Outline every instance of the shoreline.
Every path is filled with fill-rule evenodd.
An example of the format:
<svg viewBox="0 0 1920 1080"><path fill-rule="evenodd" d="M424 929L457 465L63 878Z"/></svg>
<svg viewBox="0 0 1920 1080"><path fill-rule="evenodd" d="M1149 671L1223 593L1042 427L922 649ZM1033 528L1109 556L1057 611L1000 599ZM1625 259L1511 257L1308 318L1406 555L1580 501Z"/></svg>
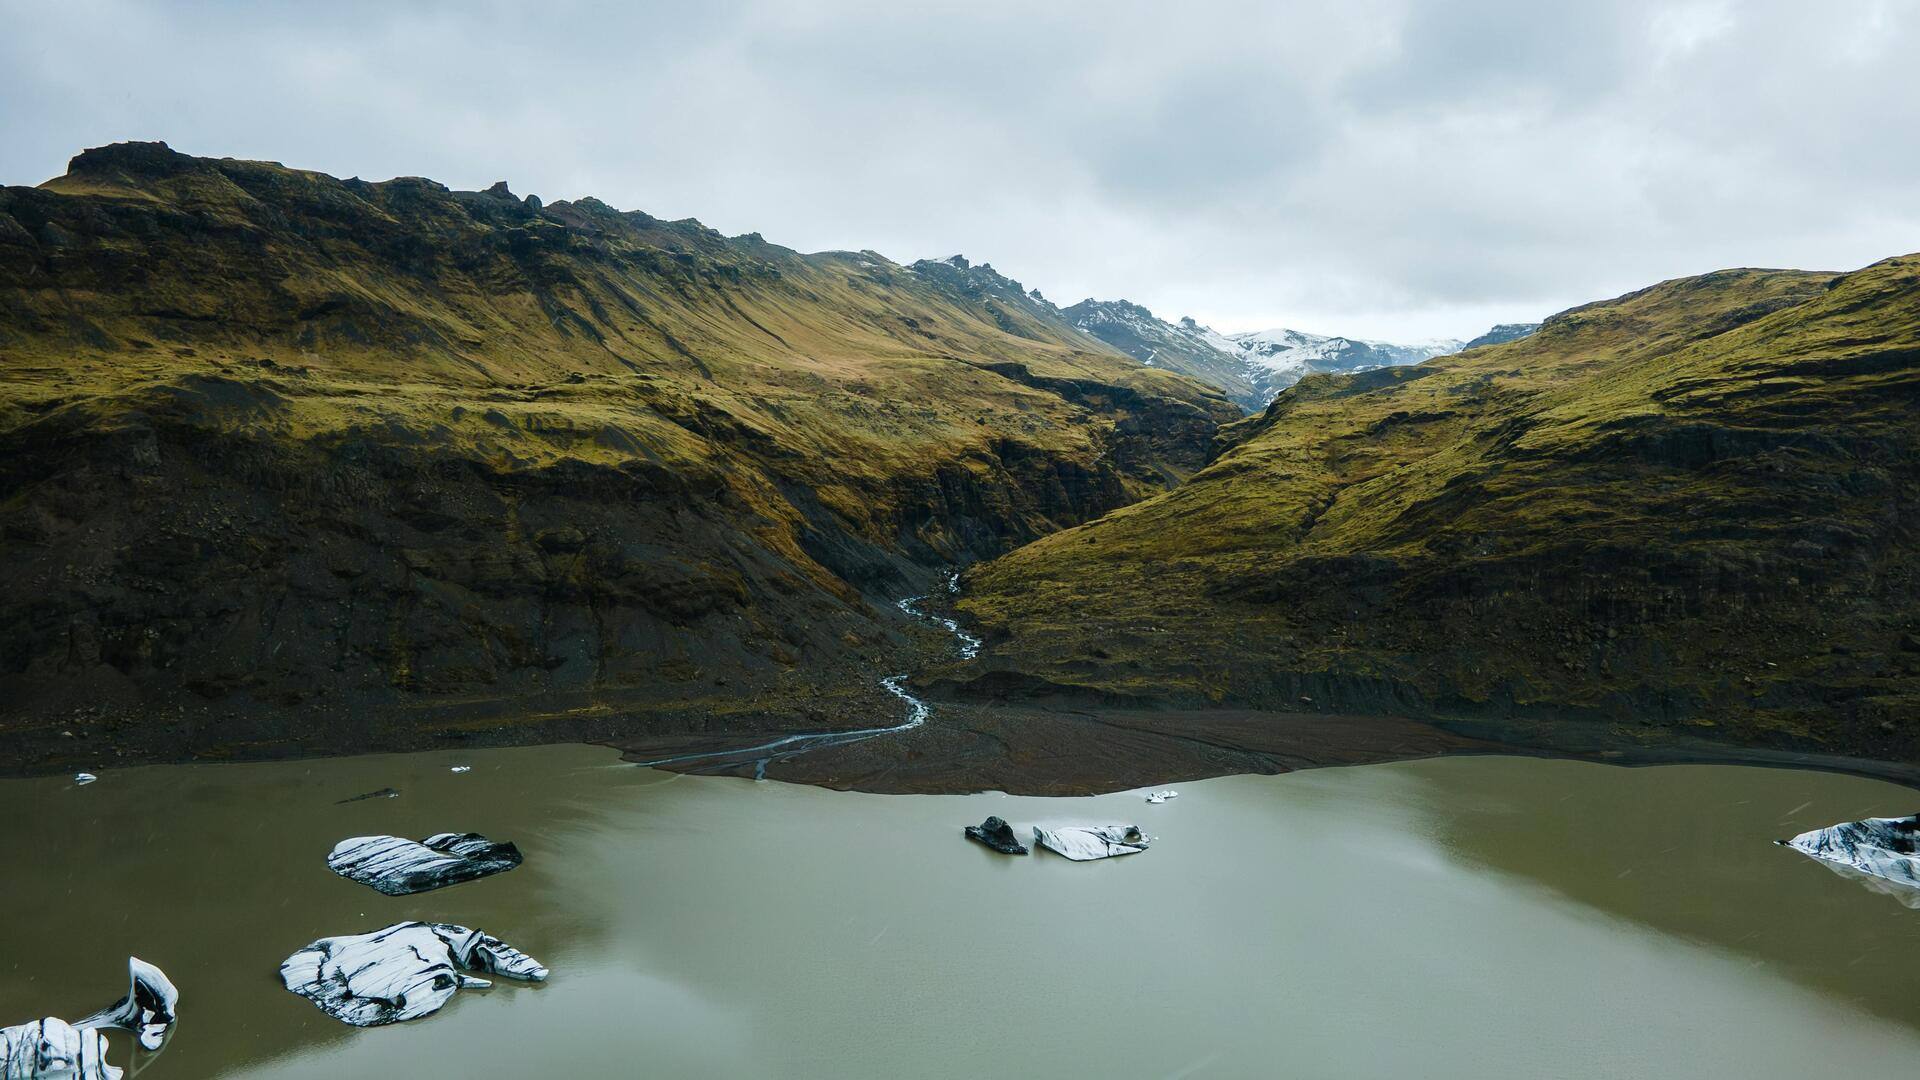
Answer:
<svg viewBox="0 0 1920 1080"><path fill-rule="evenodd" d="M912 731L913 739L866 738L823 746L764 764L753 751L770 738L835 735L816 726L774 724L736 730L570 733L524 739L525 727L459 739L427 737L364 747L292 747L281 743L222 748L220 754L130 752L101 761L79 755L0 763L0 780L167 765L248 764L380 755L560 745L606 746L636 768L661 757L688 756L698 760L653 764L662 771L773 780L837 790L884 794L968 794L985 791L1040 797L1080 797L1236 775L1264 775L1454 756L1506 756L1579 761L1633 768L1673 765L1733 765L1838 773L1920 789L1920 765L1766 747L1745 747L1690 738L1657 742L1623 739L1586 723L1539 724L1233 709L1169 710L940 704L933 720Z"/></svg>
<svg viewBox="0 0 1920 1080"><path fill-rule="evenodd" d="M966 794L985 790L1032 796L1085 796L1234 775L1261 775L1452 756L1505 756L1582 761L1636 768L1664 765L1731 765L1831 772L1893 783L1920 791L1920 765L1688 739L1655 745L1595 737L1606 733L1555 724L1551 740L1515 740L1514 734L1539 734L1537 721L1521 727L1489 721L1430 721L1399 717L1225 709L1191 710L1054 709L1001 705L992 707L941 705L946 724L932 723L919 733L939 746L911 746L879 740L827 748L771 764L763 778L840 790L898 794ZM755 778L754 759L726 760L726 739L673 742L679 753L707 753L708 761L658 766L675 772ZM653 738L632 738L605 742L633 762L667 745ZM1009 729L1020 729L1020 741L1008 740Z"/></svg>

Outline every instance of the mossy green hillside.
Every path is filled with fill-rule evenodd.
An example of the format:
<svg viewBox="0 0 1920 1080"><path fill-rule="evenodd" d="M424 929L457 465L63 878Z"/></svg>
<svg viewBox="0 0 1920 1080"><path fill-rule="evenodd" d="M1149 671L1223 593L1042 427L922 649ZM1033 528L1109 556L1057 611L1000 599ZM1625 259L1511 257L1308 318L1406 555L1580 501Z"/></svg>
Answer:
<svg viewBox="0 0 1920 1080"><path fill-rule="evenodd" d="M1031 544L968 575L965 610L989 630L989 674L972 685L981 693L1073 692L1111 697L1462 717L1584 719L1610 727L1612 739L1659 740L1675 729L1731 741L1911 760L1920 753L1920 535L1920 257L1908 256L1843 275L1740 269L1669 282L1552 317L1535 336L1398 369L1303 380L1264 412L1223 430L1216 460L1180 488Z"/></svg>
<svg viewBox="0 0 1920 1080"><path fill-rule="evenodd" d="M516 717L578 711L617 718L696 704L716 715L809 702L827 686L864 685L904 638L885 598L926 585L942 566L982 558L1158 491L1202 465L1214 430L1239 412L1208 388L1113 353L1017 296L977 295L868 251L810 254L583 200L542 205L505 189L463 193L420 178L368 183L257 162L187 157L158 144L127 144L83 152L60 179L0 192L0 667L8 703L0 727L53 734L77 708L178 725L183 745L209 742L192 725L228 723L221 738L384 745L459 710ZM866 723L832 710L809 723Z"/></svg>

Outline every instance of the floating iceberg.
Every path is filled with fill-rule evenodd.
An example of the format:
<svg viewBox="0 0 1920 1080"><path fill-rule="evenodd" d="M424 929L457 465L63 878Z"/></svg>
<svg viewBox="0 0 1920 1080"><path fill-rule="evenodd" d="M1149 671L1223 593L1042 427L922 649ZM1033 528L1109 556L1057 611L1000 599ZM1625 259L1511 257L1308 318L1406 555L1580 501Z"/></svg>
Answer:
<svg viewBox="0 0 1920 1080"><path fill-rule="evenodd" d="M451 924L404 922L370 934L323 938L296 952L281 965L280 974L287 989L308 999L332 1017L355 1026L374 1026L421 1018L439 1010L459 989L490 986L487 980L470 977L461 972L474 970L525 981L543 981L549 970L490 934Z"/></svg>
<svg viewBox="0 0 1920 1080"><path fill-rule="evenodd" d="M1162 804L1178 797L1179 793L1175 790L1168 789L1151 793L1146 796L1146 802L1150 804Z"/></svg>
<svg viewBox="0 0 1920 1080"><path fill-rule="evenodd" d="M350 838L339 843L327 857L327 864L336 874L394 896L418 893L514 869L524 858L512 843L495 843L476 833L441 833L419 842L383 835Z"/></svg>
<svg viewBox="0 0 1920 1080"><path fill-rule="evenodd" d="M1103 826L1067 826L1051 829L1035 826L1034 831L1035 843L1074 861L1086 861L1147 851L1149 840L1136 825L1108 825Z"/></svg>
<svg viewBox="0 0 1920 1080"><path fill-rule="evenodd" d="M1902 818L1870 818L1806 832L1780 843L1837 868L1852 871L1914 890L1920 890L1920 815Z"/></svg>
<svg viewBox="0 0 1920 1080"><path fill-rule="evenodd" d="M57 1018L48 1017L38 1021L0 1029L0 1080L120 1080L124 1071L106 1063L107 1040L98 1030L76 1028Z"/></svg>
<svg viewBox="0 0 1920 1080"><path fill-rule="evenodd" d="M178 992L160 968L130 956L128 960L130 988L127 994L113 1005L79 1022L80 1026L117 1028L133 1032L144 1049L157 1051L176 1018Z"/></svg>
<svg viewBox="0 0 1920 1080"><path fill-rule="evenodd" d="M116 1028L134 1032L141 1047L157 1051L176 1018L178 991L159 968L131 956L128 961L130 988L127 995L113 1005L73 1024L51 1017L21 1025L0 1029L0 1080L120 1080L122 1070L107 1063L107 1041L99 1029Z"/></svg>
<svg viewBox="0 0 1920 1080"><path fill-rule="evenodd" d="M1025 855L1029 853L1027 848L1018 841L1010 825L998 816L989 816L981 825L967 826L964 830L966 837L1003 853L1013 855Z"/></svg>

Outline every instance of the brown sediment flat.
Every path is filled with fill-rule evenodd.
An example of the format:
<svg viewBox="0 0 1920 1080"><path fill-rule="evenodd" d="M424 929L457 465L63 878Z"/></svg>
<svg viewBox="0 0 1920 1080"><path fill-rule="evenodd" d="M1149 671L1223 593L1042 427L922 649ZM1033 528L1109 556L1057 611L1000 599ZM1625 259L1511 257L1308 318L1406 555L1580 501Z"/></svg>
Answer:
<svg viewBox="0 0 1920 1080"><path fill-rule="evenodd" d="M1077 796L1236 774L1275 774L1310 768L1367 764L1451 755L1494 754L1563 758L1624 765L1711 763L1807 768L1866 776L1920 788L1920 766L1778 749L1742 747L1662 733L1659 743L1642 742L1630 731L1583 723L1433 722L1401 717L1237 710L1173 710L957 705L943 702L923 728L771 759L741 750L798 732L774 730L722 736L643 736L609 741L629 761L646 762L668 757L710 755L659 766L679 772L754 776L839 789L879 793L953 794L989 790L1036 796Z"/></svg>

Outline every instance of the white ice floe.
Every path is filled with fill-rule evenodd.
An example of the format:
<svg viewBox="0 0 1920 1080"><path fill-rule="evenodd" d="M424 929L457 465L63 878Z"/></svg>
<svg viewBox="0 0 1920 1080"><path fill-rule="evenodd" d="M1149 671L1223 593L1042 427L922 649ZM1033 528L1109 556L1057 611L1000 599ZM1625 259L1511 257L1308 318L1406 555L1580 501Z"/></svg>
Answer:
<svg viewBox="0 0 1920 1080"><path fill-rule="evenodd" d="M1147 851L1149 840L1136 825L1105 825L1101 826L1064 826L1052 829L1034 826L1035 845L1045 847L1073 861L1087 861Z"/></svg>
<svg viewBox="0 0 1920 1080"><path fill-rule="evenodd" d="M1150 804L1162 804L1178 797L1179 793L1175 790L1167 789L1148 794L1145 801Z"/></svg>
<svg viewBox="0 0 1920 1080"><path fill-rule="evenodd" d="M1920 906L1920 815L1901 818L1870 818L1806 832L1781 843L1839 870L1852 872L1900 886L1900 890L1884 890L1902 898L1916 900L1908 906Z"/></svg>
<svg viewBox="0 0 1920 1080"><path fill-rule="evenodd" d="M101 1029L116 1028L134 1032L141 1047L157 1051L175 1020L179 993L159 968L131 956L128 961L130 988L127 995L113 1005L73 1024L53 1017L0 1029L0 1080L120 1080L122 1070L107 1063L107 1041Z"/></svg>
<svg viewBox="0 0 1920 1080"><path fill-rule="evenodd" d="M337 874L392 896L415 894L507 871L519 866L524 859L515 844L495 842L475 833L441 833L419 842L387 835L353 837L342 841L327 856L327 866Z"/></svg>
<svg viewBox="0 0 1920 1080"><path fill-rule="evenodd" d="M491 986L490 982L462 974L469 969L525 981L544 981L549 970L490 934L452 924L404 922L373 933L320 939L297 952L281 965L280 974L287 989L308 999L332 1017L354 1026L376 1026L420 1018L436 1012L461 989Z"/></svg>
<svg viewBox="0 0 1920 1080"><path fill-rule="evenodd" d="M124 1071L107 1063L107 1041L98 1030L77 1028L57 1018L49 1018L0 1029L0 1080L119 1080Z"/></svg>

